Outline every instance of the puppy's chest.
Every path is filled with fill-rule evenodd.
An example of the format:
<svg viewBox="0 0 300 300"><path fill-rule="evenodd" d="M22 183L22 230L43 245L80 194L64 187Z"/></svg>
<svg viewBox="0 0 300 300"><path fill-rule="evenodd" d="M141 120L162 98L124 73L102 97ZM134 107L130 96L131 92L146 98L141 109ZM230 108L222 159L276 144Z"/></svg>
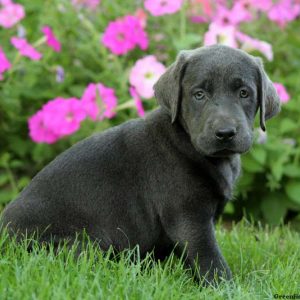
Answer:
<svg viewBox="0 0 300 300"><path fill-rule="evenodd" d="M218 195L227 200L231 199L235 183L240 173L240 157L225 159L220 159L212 161L204 161L194 174L193 179L194 184L200 184L204 181L211 192Z"/></svg>
<svg viewBox="0 0 300 300"><path fill-rule="evenodd" d="M224 199L229 199L232 197L232 193L234 188L234 186L240 174L240 158L241 157L237 156L236 157L229 159L223 159L217 162L217 163L214 170L212 170L211 175L212 179L217 183L219 189L219 193L220 193L226 198Z"/></svg>

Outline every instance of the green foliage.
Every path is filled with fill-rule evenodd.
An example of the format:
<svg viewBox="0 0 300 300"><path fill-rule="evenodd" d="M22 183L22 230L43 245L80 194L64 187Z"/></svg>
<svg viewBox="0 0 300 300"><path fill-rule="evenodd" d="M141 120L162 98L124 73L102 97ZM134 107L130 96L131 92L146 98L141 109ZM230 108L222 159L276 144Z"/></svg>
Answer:
<svg viewBox="0 0 300 300"><path fill-rule="evenodd" d="M0 82L0 208L15 197L38 171L61 152L83 138L137 116L135 109L126 109L119 111L116 118L99 122L85 121L77 133L60 141L53 145L35 144L28 137L27 120L49 100L58 96L69 97L80 97L87 84L91 82L101 82L115 89L120 105L130 99L128 77L129 72L136 60L147 54L155 54L166 66L173 62L179 50L202 46L203 36L208 26L204 24L193 24L188 20L185 8L177 14L160 17L149 17L147 26L150 42L149 49L145 52L137 49L122 57L113 56L99 41L108 22L120 16L133 13L139 5L134 1L108 1L103 1L96 11L76 10L68 0L19 1L26 7L26 18L21 22L26 29L28 40L33 44L41 38L40 28L46 24L51 26L62 44L62 53L56 53L42 44L38 49L44 53L44 58L37 63L25 58L18 58L15 51L9 42L10 37L17 34L15 28L0 31L1 46L13 64L13 69L9 71L5 79ZM300 52L299 19L291 23L283 30L266 19L262 18L255 22L244 24L242 30L253 37L273 43L274 61L265 63L265 67L272 80L284 84L292 97L289 103L284 104L280 115L267 123L267 140L265 144L255 144L251 151L243 157L243 175L239 183L236 199L225 211L232 217L240 218L245 212L256 219L261 219L274 224L286 218L288 211L300 212L300 134L300 81ZM65 79L61 84L55 81L56 66L62 66L65 71ZM146 109L151 110L157 106L154 99L144 103ZM157 33L162 34L162 38L157 37Z"/></svg>
<svg viewBox="0 0 300 300"><path fill-rule="evenodd" d="M234 275L233 282L223 282L217 287L201 288L197 282L193 281L190 270L185 269L181 260L176 258L172 255L164 261L156 262L149 256L142 260L136 250L122 252L117 259L109 259L109 253L105 254L90 244L85 252L76 259L74 247L70 251L65 245L56 255L52 246L47 251L45 247L39 248L35 243L31 252L26 251L28 241L18 245L7 238L6 234L0 234L0 267L1 271L0 284L0 294L2 299L41 299L45 300L50 299L144 299L246 299L272 299L274 294L292 295L299 292L300 271L297 267L300 263L300 252L299 247L295 247L300 241L300 235L286 227L279 227L275 229L256 227L242 222L229 231L217 227L217 238Z"/></svg>
<svg viewBox="0 0 300 300"><path fill-rule="evenodd" d="M248 33L260 39L272 42L274 54L274 60L271 62L265 62L265 67L271 79L275 82L279 82L285 85L291 96L291 100L287 103L282 105L282 110L279 116L267 122L267 139L266 143L262 144L255 143L250 152L242 156L243 170L243 174L238 185L233 215L238 218L245 214L250 215L256 219L260 219L272 224L278 224L282 220L289 221L288 211L293 212L292 216L300 213L300 154L299 141L300 123L299 119L300 107L300 54L299 50L300 44L300 39L296 32L299 27L299 20L290 24L283 30L271 25L267 27L265 19L260 22L255 22L247 25L243 30ZM260 125L257 121L257 127Z"/></svg>

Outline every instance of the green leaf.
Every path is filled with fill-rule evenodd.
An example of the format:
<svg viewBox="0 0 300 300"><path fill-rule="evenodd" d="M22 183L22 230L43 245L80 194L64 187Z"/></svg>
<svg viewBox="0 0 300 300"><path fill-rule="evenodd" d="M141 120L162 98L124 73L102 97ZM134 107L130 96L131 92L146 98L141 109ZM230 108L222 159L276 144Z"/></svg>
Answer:
<svg viewBox="0 0 300 300"><path fill-rule="evenodd" d="M9 167L13 169L19 168L23 166L24 164L24 162L20 160L13 160L10 162L10 166Z"/></svg>
<svg viewBox="0 0 300 300"><path fill-rule="evenodd" d="M292 180L285 185L285 189L286 193L291 200L295 202L300 204L300 181Z"/></svg>
<svg viewBox="0 0 300 300"><path fill-rule="evenodd" d="M281 134L283 134L289 132L293 132L298 127L296 121L295 123L292 119L286 118L282 120L280 124L280 130L279 130Z"/></svg>
<svg viewBox="0 0 300 300"><path fill-rule="evenodd" d="M0 157L0 166L4 167L7 166L8 163L10 159L10 154L6 152Z"/></svg>
<svg viewBox="0 0 300 300"><path fill-rule="evenodd" d="M174 44L177 50L181 50L185 49L192 48L192 46L200 46L202 39L201 35L199 34L189 33L185 35L184 39L174 39Z"/></svg>
<svg viewBox="0 0 300 300"><path fill-rule="evenodd" d="M18 187L19 189L23 189L25 187L30 183L31 180L28 176L25 176L21 177L18 181Z"/></svg>
<svg viewBox="0 0 300 300"><path fill-rule="evenodd" d="M263 215L266 220L267 221L272 224L279 224L280 222L284 217L287 211L286 202L284 198L284 195L276 193L272 193L265 197L264 197L262 202L261 203L261 207L263 214Z"/></svg>
<svg viewBox="0 0 300 300"><path fill-rule="evenodd" d="M32 143L28 140L25 140L17 136L13 136L8 139L9 141L9 147L12 152L17 153L20 157L24 157L27 153L31 151L32 147Z"/></svg>
<svg viewBox="0 0 300 300"><path fill-rule="evenodd" d="M224 213L231 214L233 214L235 210L234 207L233 203L231 201L227 203L224 209Z"/></svg>
<svg viewBox="0 0 300 300"><path fill-rule="evenodd" d="M2 173L1 175L0 173L0 186L2 186L8 182L9 181L9 177L6 173Z"/></svg>
<svg viewBox="0 0 300 300"><path fill-rule="evenodd" d="M300 178L300 166L299 166L292 164L288 164L290 165L285 165L284 167L283 174L289 177L296 178Z"/></svg>
<svg viewBox="0 0 300 300"><path fill-rule="evenodd" d="M263 165L265 164L267 155L266 150L260 147L256 147L254 148L253 148L251 152L250 152L252 157L258 162Z"/></svg>
<svg viewBox="0 0 300 300"><path fill-rule="evenodd" d="M286 205L288 209L294 210L299 212L300 210L300 203L298 203L291 201L288 197L286 200Z"/></svg>
<svg viewBox="0 0 300 300"><path fill-rule="evenodd" d="M281 160L277 160L274 164L271 165L271 171L274 177L277 181L280 181L281 177L282 179L283 171L283 164Z"/></svg>
<svg viewBox="0 0 300 300"><path fill-rule="evenodd" d="M69 87L69 92L72 96L73 94L75 98L76 97L80 98L82 95L85 88L85 86L81 85L73 85Z"/></svg>
<svg viewBox="0 0 300 300"><path fill-rule="evenodd" d="M32 157L35 163L36 162L42 162L53 157L53 151L54 149L50 146L52 145L42 144L35 144L33 149L32 152Z"/></svg>
<svg viewBox="0 0 300 300"><path fill-rule="evenodd" d="M0 204L5 204L9 202L14 199L16 195L15 194L12 190L0 190Z"/></svg>
<svg viewBox="0 0 300 300"><path fill-rule="evenodd" d="M262 172L264 169L260 163L259 163L255 160L249 155L247 155L243 157L242 161L243 169L251 173Z"/></svg>

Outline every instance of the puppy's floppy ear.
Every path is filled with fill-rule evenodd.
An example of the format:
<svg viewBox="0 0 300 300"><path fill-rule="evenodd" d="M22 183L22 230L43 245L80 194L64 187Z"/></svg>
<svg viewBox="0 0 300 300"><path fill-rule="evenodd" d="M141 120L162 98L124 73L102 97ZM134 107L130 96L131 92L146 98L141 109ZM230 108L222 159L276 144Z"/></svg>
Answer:
<svg viewBox="0 0 300 300"><path fill-rule="evenodd" d="M278 114L280 111L280 100L275 88L273 84L269 78L264 70L263 63L261 58L255 57L255 61L258 66L259 82L258 92L258 96L260 112L260 125L262 130L266 130L265 124L265 120L267 120Z"/></svg>
<svg viewBox="0 0 300 300"><path fill-rule="evenodd" d="M178 115L181 99L182 94L181 87L181 83L186 67L188 59L191 51L181 51L177 57L176 61L172 64L160 78L154 86L155 97L157 98L159 104L169 112L171 116L172 123L174 123Z"/></svg>

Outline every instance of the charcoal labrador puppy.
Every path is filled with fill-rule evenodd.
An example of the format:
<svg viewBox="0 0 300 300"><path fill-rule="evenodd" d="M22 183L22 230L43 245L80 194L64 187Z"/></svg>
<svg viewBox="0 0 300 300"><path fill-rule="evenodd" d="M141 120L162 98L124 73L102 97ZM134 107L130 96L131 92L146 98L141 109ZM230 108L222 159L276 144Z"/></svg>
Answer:
<svg viewBox="0 0 300 300"><path fill-rule="evenodd" d="M214 233L214 220L231 196L233 187L240 172L240 154L249 150L253 140L253 123L257 110L260 115L260 125L265 131L265 121L278 113L280 109L279 100L273 85L264 71L262 61L242 51L218 45L180 52L176 60L159 79L154 88L160 107L143 119L132 120L86 139L76 144L59 156L34 177L28 187L23 190L16 200L9 204L2 215L2 225L7 226L9 231L20 236L38 231L42 233L39 239L43 241L70 239L83 230L105 250L112 246L119 251L138 245L142 256L153 249L158 258L167 255L175 248L179 254L184 250L187 265L200 270L200 276L205 275L208 282L221 275L230 279L231 273L218 247Z"/></svg>

